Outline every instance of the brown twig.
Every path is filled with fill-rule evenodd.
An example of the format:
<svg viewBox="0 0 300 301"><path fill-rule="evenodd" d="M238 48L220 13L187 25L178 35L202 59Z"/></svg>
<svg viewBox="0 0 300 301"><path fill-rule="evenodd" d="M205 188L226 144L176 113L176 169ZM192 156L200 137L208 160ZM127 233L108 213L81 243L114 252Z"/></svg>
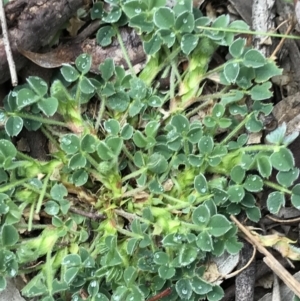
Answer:
<svg viewBox="0 0 300 301"><path fill-rule="evenodd" d="M295 218L291 219L279 219L274 217L270 215L266 215L267 218L273 221L284 224L293 224L297 223L296 224L300 222L300 217Z"/></svg>
<svg viewBox="0 0 300 301"><path fill-rule="evenodd" d="M268 250L263 246L260 243L254 235L232 215L230 217L231 219L238 227L252 244L256 247L259 252L265 255L263 259L264 261L283 282L299 297L300 297L300 283L286 270Z"/></svg>
<svg viewBox="0 0 300 301"><path fill-rule="evenodd" d="M76 214L89 218L93 220L105 220L106 218L106 216L105 215L93 212L88 212L72 207L70 207L69 210L70 211Z"/></svg>

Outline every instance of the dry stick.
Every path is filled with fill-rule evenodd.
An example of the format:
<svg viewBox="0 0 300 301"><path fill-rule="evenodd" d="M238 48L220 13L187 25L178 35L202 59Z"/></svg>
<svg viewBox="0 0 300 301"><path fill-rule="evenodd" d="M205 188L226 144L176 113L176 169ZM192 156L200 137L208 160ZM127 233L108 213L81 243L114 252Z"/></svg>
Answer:
<svg viewBox="0 0 300 301"><path fill-rule="evenodd" d="M265 255L263 259L264 261L269 267L297 296L300 297L300 284L277 260L264 246L262 246L255 236L253 236L249 230L243 225L232 215L230 217L231 219L238 227L244 234L251 243L257 248L259 252Z"/></svg>
<svg viewBox="0 0 300 301"><path fill-rule="evenodd" d="M12 84L13 86L17 86L18 85L18 81L15 64L12 53L9 41L8 34L6 19L5 17L4 4L2 0L0 0L0 18L1 26L3 34L3 41L5 48L5 50L9 67L11 78Z"/></svg>
<svg viewBox="0 0 300 301"><path fill-rule="evenodd" d="M253 261L255 257L256 253L256 249L257 248L253 247L253 253L250 259L246 265L240 269L234 272L227 275L223 275L222 279L228 279L233 277L237 275L247 268L248 268L248 267Z"/></svg>
<svg viewBox="0 0 300 301"><path fill-rule="evenodd" d="M286 39L286 37L282 38L281 40L275 49L270 57L271 59L275 60L277 52L280 50L283 44ZM287 35L291 32L294 27L293 21L292 21L287 29L286 33L284 34ZM278 28L282 25L284 24L280 24L278 27ZM282 22L284 23L287 21Z"/></svg>

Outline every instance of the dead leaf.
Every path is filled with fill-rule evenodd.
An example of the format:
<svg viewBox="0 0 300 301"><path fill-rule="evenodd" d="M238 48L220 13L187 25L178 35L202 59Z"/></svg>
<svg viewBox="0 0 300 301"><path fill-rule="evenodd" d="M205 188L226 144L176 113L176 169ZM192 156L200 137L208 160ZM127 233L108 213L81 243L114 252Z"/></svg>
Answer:
<svg viewBox="0 0 300 301"><path fill-rule="evenodd" d="M70 22L67 28L67 30L70 34L71 37L73 37L77 36L79 30L86 22L83 21L76 16L76 17L71 18L69 22Z"/></svg>

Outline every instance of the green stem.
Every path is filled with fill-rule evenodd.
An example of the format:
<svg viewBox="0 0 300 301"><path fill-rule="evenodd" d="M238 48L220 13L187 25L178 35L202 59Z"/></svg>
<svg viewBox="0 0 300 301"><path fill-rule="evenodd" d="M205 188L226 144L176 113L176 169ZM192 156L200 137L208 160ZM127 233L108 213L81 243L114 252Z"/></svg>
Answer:
<svg viewBox="0 0 300 301"><path fill-rule="evenodd" d="M54 120L36 116L33 115L20 112L15 113L11 113L7 112L7 115L10 116L18 116L22 118L32 120L45 124L60 126L65 127L69 127L63 122Z"/></svg>
<svg viewBox="0 0 300 301"><path fill-rule="evenodd" d="M95 127L96 132L98 132L100 125L101 122L103 118L104 110L105 112L106 97L102 96L100 105L97 118L96 122Z"/></svg>
<svg viewBox="0 0 300 301"><path fill-rule="evenodd" d="M122 149L128 159L132 162L134 162L134 156L132 156L132 154L128 151L127 147L123 144Z"/></svg>
<svg viewBox="0 0 300 301"><path fill-rule="evenodd" d="M128 55L128 53L124 45L122 38L120 34L119 28L117 26L113 26L115 31L116 31L118 41L120 46L126 62L130 71L132 76L135 77L136 77L136 75L133 67L131 63L131 61Z"/></svg>
<svg viewBox="0 0 300 301"><path fill-rule="evenodd" d="M115 226L115 227L119 233L120 233L126 236L138 239L142 239L144 237L142 236L137 234L130 231L124 229L118 226Z"/></svg>
<svg viewBox="0 0 300 301"><path fill-rule="evenodd" d="M27 155L23 153L18 151L17 154L17 158L24 159L22 160L28 161L34 164L39 164L40 162L36 159L32 158L32 157Z"/></svg>
<svg viewBox="0 0 300 301"><path fill-rule="evenodd" d="M81 93L80 86L81 80L82 82L83 75L80 75L79 80L77 84L76 92L75 96L75 100L77 103L77 104L79 108L81 104L80 101L80 97Z"/></svg>
<svg viewBox="0 0 300 301"><path fill-rule="evenodd" d="M47 137L49 141L51 141L52 144L58 149L60 149L60 146L56 139L55 139L51 133L47 130L45 126L42 126L41 129L42 133Z"/></svg>
<svg viewBox="0 0 300 301"><path fill-rule="evenodd" d="M0 187L0 193L2 193L12 189L23 184L31 179L32 178L23 178L25 179L18 180L11 182L8 184Z"/></svg>
<svg viewBox="0 0 300 301"><path fill-rule="evenodd" d="M237 150L240 152L252 152L265 151L272 152L276 151L285 146L271 145L251 145L243 147Z"/></svg>
<svg viewBox="0 0 300 301"><path fill-rule="evenodd" d="M37 215L40 211L45 195L49 180L52 173L53 172L49 172L44 180L42 189L40 194L39 197L36 207L36 213Z"/></svg>
<svg viewBox="0 0 300 301"><path fill-rule="evenodd" d="M250 113L245 119L236 126L236 128L231 131L220 143L220 145L224 145L225 144L233 138L231 137L234 137L250 119L253 114L254 113Z"/></svg>
<svg viewBox="0 0 300 301"><path fill-rule="evenodd" d="M245 30L230 28L222 28L216 27L216 28L204 26L198 26L199 29L207 30L212 31L233 32L231 33L241 34L260 35L274 37L285 38L296 39L300 39L300 37L299 36L291 35L287 35L279 34L268 32L261 32L257 31Z"/></svg>
<svg viewBox="0 0 300 301"><path fill-rule="evenodd" d="M123 182L124 182L132 178L136 177L140 175L145 171L146 171L146 168L142 168L140 169L135 171L125 176L120 180Z"/></svg>
<svg viewBox="0 0 300 301"><path fill-rule="evenodd" d="M267 180L264 180L264 185L265 185L278 191L291 195L292 193L292 191L284 187L283 187L280 185Z"/></svg>

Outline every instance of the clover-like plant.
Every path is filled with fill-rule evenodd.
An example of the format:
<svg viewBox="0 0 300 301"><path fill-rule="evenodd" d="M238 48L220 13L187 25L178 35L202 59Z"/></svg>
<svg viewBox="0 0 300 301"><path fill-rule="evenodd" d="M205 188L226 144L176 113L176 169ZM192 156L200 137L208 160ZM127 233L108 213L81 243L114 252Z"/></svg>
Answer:
<svg viewBox="0 0 300 301"><path fill-rule="evenodd" d="M118 28L126 24L139 34L149 58L143 71L136 76L128 59L129 72L108 58L99 67L100 75L90 75L91 55L81 54L73 65L64 65L61 69L61 77L54 80L49 87L40 77L30 77L24 85L16 88L7 95L0 116L5 129L1 134L0 147L0 214L1 218L0 263L0 288L5 289L5 278L28 273L31 279L21 292L28 297L39 296L40 300L86 300L103 301L112 300L141 301L158 295L167 300L221 300L224 293L218 282L210 282L205 273L209 257L238 253L242 246L237 237L237 227L229 221L229 216L244 212L251 221L258 222L261 216L257 195L266 187L273 189L267 200L267 210L276 214L289 198L296 208L300 208L300 185L292 185L299 175L292 154L287 147L298 135L294 134L287 136L284 124L266 136L267 144L248 145L249 135L263 130L263 117L271 113L273 105L264 101L272 96L270 78L281 73L275 62L246 45L245 38L234 39L234 34L249 27L242 21L231 22L225 14L212 21L193 8L192 1L180 1L173 7L166 7L164 0L117 1L96 2L91 11L92 19L100 18L104 24L97 33L97 40L105 48L116 34L122 46ZM49 140L49 161L40 161L18 151L10 139L18 135L24 126L29 131L40 129ZM230 57L226 63L209 71L209 63L218 45L227 46ZM212 74L218 74L223 89L212 95L203 94L205 80ZM161 75L170 76L170 87L168 91L159 88L154 81ZM82 108L91 103L100 109L95 116ZM269 180L273 171L277 172L276 184ZM197 113L205 107L207 112L202 119ZM36 218L42 216L43 222Z"/></svg>

